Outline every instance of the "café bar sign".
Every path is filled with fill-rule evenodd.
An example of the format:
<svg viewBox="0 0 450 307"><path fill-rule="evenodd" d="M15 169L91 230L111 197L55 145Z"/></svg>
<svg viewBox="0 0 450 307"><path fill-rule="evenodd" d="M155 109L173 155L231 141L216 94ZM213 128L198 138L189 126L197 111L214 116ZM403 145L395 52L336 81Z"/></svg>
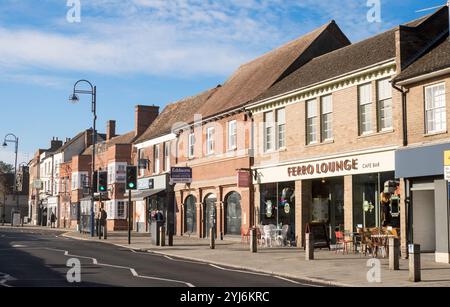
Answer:
<svg viewBox="0 0 450 307"><path fill-rule="evenodd" d="M287 164L277 166L258 169L258 183L283 182L301 180L325 178L352 175L386 172L395 170L395 151L387 151L356 155L335 157L327 159Z"/></svg>

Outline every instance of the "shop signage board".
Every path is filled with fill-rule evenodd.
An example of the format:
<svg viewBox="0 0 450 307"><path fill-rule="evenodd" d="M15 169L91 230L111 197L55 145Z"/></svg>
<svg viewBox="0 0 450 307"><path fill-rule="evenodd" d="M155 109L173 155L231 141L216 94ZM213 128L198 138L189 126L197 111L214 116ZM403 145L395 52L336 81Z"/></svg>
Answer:
<svg viewBox="0 0 450 307"><path fill-rule="evenodd" d="M173 184L185 184L192 183L192 168L188 167L172 167L171 169L171 173L170 182Z"/></svg>
<svg viewBox="0 0 450 307"><path fill-rule="evenodd" d="M372 153L343 156L338 156L333 158L329 158L293 163L258 169L258 183L285 182L290 181L316 179L353 175L395 171L395 150L390 151L385 151Z"/></svg>
<svg viewBox="0 0 450 307"><path fill-rule="evenodd" d="M138 179L138 190L145 190L162 189L166 189L167 187L166 185L167 179L166 175L160 175L162 176L147 177Z"/></svg>
<svg viewBox="0 0 450 307"><path fill-rule="evenodd" d="M238 176L238 187L241 188L249 188L252 182L251 178L250 171L244 170L239 170L238 173L237 178Z"/></svg>
<svg viewBox="0 0 450 307"><path fill-rule="evenodd" d="M445 151L444 154L444 173L445 179L446 181L450 181L450 151Z"/></svg>

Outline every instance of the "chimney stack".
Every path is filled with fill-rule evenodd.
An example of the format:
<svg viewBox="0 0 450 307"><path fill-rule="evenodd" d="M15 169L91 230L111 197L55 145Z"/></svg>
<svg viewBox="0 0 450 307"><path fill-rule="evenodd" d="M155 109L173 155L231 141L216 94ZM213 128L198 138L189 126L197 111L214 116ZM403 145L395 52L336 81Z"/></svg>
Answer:
<svg viewBox="0 0 450 307"><path fill-rule="evenodd" d="M154 121L158 116L159 114L159 107L157 106L151 106L137 105L135 108L135 136L137 137L143 134L146 130Z"/></svg>
<svg viewBox="0 0 450 307"><path fill-rule="evenodd" d="M107 138L106 140L108 141L112 139L112 138L116 136L116 121L114 120L109 120L107 123Z"/></svg>
<svg viewBox="0 0 450 307"><path fill-rule="evenodd" d="M51 151L53 152L57 150L61 147L63 146L63 142L56 137L53 137L51 141L51 145L50 150Z"/></svg>

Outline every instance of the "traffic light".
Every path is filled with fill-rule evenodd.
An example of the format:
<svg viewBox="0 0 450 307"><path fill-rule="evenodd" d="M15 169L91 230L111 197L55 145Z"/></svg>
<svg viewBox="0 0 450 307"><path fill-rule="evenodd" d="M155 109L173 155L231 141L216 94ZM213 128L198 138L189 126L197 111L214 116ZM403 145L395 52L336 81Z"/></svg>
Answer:
<svg viewBox="0 0 450 307"><path fill-rule="evenodd" d="M108 188L108 173L106 172L99 172L98 175L98 192L103 193L103 192L107 192Z"/></svg>
<svg viewBox="0 0 450 307"><path fill-rule="evenodd" d="M126 183L126 189L131 190L136 190L137 188L137 167L135 166L127 166Z"/></svg>

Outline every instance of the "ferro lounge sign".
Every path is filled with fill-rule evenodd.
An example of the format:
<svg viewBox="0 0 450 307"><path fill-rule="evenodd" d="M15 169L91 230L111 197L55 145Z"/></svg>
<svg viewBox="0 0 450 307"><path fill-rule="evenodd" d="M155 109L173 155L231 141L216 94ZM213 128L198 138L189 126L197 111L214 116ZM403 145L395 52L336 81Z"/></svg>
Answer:
<svg viewBox="0 0 450 307"><path fill-rule="evenodd" d="M341 156L334 158L294 163L285 163L277 166L261 168L257 170L258 174L258 183L285 182L299 180L325 178L352 175L364 174L393 171L395 170L395 150L390 151L385 151L363 154L358 154L350 156Z"/></svg>

